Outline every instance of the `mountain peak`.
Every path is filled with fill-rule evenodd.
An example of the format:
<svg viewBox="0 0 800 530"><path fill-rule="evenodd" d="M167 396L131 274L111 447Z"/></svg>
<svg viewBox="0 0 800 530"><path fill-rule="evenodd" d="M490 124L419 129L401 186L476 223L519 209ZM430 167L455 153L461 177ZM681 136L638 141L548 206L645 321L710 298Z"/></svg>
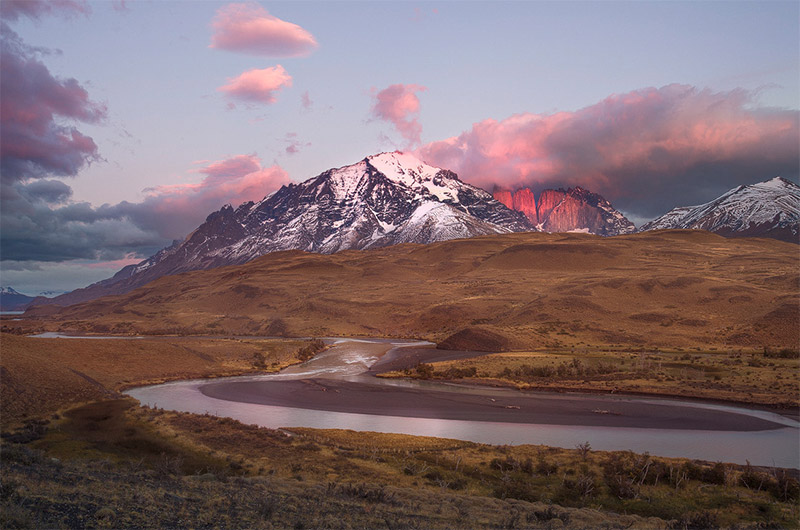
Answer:
<svg viewBox="0 0 800 530"><path fill-rule="evenodd" d="M748 185L739 186L704 204L693 206L676 208L642 227L640 231L675 228L707 230L728 236L752 236L769 237L797 243L800 232L800 186L782 177L776 177L769 180Z"/></svg>
<svg viewBox="0 0 800 530"><path fill-rule="evenodd" d="M330 169L303 182L285 186L258 203L246 203L235 210L228 205L208 216L206 221L177 246L163 250L122 274L78 292L57 298L53 303L71 304L109 294L120 294L165 275L243 263L270 252L294 249L322 253L332 253L347 249L367 249L409 242L424 243L492 234L533 230L534 226L521 214L508 209L483 190L460 181L453 172L426 164L412 154L397 151L369 156L351 165Z"/></svg>
<svg viewBox="0 0 800 530"><path fill-rule="evenodd" d="M389 178L397 182L408 183L410 177L417 181L428 181L433 179L442 169L425 163L418 159L414 154L398 151L380 153L367 157L365 161Z"/></svg>
<svg viewBox="0 0 800 530"><path fill-rule="evenodd" d="M784 189L795 190L800 189L799 185L785 178L777 176L769 180L751 185L766 188L772 188L784 190Z"/></svg>

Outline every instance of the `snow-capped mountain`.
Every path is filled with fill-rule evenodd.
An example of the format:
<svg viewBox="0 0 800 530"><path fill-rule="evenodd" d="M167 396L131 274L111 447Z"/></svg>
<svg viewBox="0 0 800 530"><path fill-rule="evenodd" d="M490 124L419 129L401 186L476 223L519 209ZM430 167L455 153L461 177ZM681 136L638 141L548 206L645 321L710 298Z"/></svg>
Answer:
<svg viewBox="0 0 800 530"><path fill-rule="evenodd" d="M428 165L408 153L394 152L370 156L355 164L327 171L302 183L286 185L260 202L247 202L234 209L230 204L208 216L205 222L187 237L138 264L125 267L112 278L49 300L36 300L40 302L68 305L110 294L124 293L162 276L188 271L242 263L270 252L293 249L323 253L331 253L347 249L369 249L407 242L424 243L491 234L535 230L533 224L522 214L512 210L492 198L491 194L461 181L454 172Z"/></svg>
<svg viewBox="0 0 800 530"><path fill-rule="evenodd" d="M28 296L21 293L9 286L0 287L0 310L5 311L15 311L22 310L33 301L34 297Z"/></svg>
<svg viewBox="0 0 800 530"><path fill-rule="evenodd" d="M523 188L513 192L505 190L496 190L493 197L510 208L524 213L539 230L549 232L568 232L572 231L585 232L606 236L634 233L636 227L621 213L612 207L610 202L601 196L579 187L566 189L544 190L537 199L529 188Z"/></svg>
<svg viewBox="0 0 800 530"><path fill-rule="evenodd" d="M727 236L750 236L769 237L796 243L800 242L800 186L781 177L776 177L771 180L750 185L743 185L730 190L716 199L702 205L676 208L662 216L642 226L639 231L661 229L700 229L714 232Z"/></svg>

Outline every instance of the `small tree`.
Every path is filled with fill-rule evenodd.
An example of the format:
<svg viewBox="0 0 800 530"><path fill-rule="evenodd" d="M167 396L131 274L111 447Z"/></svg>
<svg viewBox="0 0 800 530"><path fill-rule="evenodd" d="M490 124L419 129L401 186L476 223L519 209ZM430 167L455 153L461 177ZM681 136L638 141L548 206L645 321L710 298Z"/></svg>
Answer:
<svg viewBox="0 0 800 530"><path fill-rule="evenodd" d="M587 441L583 443L576 446L576 448L579 452L583 461L586 461L588 456L591 451L591 444Z"/></svg>

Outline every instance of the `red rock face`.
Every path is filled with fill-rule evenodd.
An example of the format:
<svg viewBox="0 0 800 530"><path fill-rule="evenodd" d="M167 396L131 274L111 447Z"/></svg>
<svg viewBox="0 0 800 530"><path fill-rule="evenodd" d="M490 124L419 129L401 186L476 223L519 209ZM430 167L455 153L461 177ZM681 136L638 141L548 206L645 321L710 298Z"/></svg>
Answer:
<svg viewBox="0 0 800 530"><path fill-rule="evenodd" d="M537 213L539 220L538 222L543 224L547 222L551 213L558 204L563 200L566 195L564 190L558 189L560 190L544 190L539 197Z"/></svg>
<svg viewBox="0 0 800 530"><path fill-rule="evenodd" d="M610 203L600 196L582 188L577 187L568 189L544 190L536 201L532 191L528 188L522 188L514 192L503 190L495 191L494 198L508 207L525 214L528 219L547 232L589 231L590 233L602 235L613 235L633 232L635 228L632 223L613 208Z"/></svg>
<svg viewBox="0 0 800 530"><path fill-rule="evenodd" d="M588 228L590 232L596 233L603 228L605 223L600 210L571 195L565 195L561 201L552 208L547 217L542 224L543 231L552 232L565 232L571 230Z"/></svg>
<svg viewBox="0 0 800 530"><path fill-rule="evenodd" d="M510 209L514 209L513 202L513 193L508 190L498 190L500 189L494 191L493 198L504 205Z"/></svg>
<svg viewBox="0 0 800 530"><path fill-rule="evenodd" d="M535 198L533 192L528 188L523 188L514 193L513 198L513 209L524 213L528 219L535 223L539 223Z"/></svg>

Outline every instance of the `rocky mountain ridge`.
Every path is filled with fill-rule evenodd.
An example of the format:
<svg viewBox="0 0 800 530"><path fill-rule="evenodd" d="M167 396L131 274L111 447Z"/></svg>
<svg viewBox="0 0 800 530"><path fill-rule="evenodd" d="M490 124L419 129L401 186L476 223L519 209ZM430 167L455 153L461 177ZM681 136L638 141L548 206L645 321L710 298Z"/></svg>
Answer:
<svg viewBox="0 0 800 530"><path fill-rule="evenodd" d="M701 229L732 237L752 236L767 237L795 243L800 242L800 186L784 178L776 177L768 181L733 188L719 197L702 205L675 208L658 218L642 226L639 231L662 229Z"/></svg>

